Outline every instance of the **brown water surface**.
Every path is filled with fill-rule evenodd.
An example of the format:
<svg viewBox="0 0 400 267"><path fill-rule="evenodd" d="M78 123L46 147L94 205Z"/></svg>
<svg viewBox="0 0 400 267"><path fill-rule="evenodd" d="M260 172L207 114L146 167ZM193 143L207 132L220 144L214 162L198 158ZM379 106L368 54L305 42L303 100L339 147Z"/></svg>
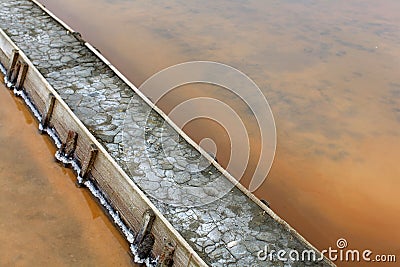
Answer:
<svg viewBox="0 0 400 267"><path fill-rule="evenodd" d="M350 248L370 249L377 253L396 253L400 259L400 163L400 0L350 0L328 1L305 0L267 1L256 0L244 1L161 1L91 0L82 1L40 0L104 53L134 84L139 85L153 74L174 64L192 60L205 60L218 61L232 66L249 75L259 86L269 101L276 120L278 135L278 146L275 161L267 180L255 194L270 201L273 209L320 249L335 245L337 238L347 238ZM225 99L235 107L248 124L249 133L257 138L257 128L247 111L235 99L215 87L180 87L158 104L167 112L187 98L206 95ZM197 141L211 136L219 147L218 160L224 165L229 159L229 142L220 127L204 120L195 120L184 129ZM258 158L259 139L251 138L252 153L249 165L242 182L247 185ZM232 153L238 153L245 148L237 147Z"/></svg>
<svg viewBox="0 0 400 267"><path fill-rule="evenodd" d="M76 178L70 170L62 167L54 162L55 147L47 136L39 136L37 128L37 124L21 100L15 97L0 83L0 232L0 266L132 266L127 243L92 198L88 190L78 189L74 183Z"/></svg>

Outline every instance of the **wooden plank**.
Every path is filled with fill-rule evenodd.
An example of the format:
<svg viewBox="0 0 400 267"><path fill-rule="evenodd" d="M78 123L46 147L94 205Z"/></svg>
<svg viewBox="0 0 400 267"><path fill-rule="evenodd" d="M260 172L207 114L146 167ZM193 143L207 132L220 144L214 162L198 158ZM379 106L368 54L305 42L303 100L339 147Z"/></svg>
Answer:
<svg viewBox="0 0 400 267"><path fill-rule="evenodd" d="M13 73L17 62L19 57L19 50L17 49L13 49L12 51L12 55L10 61L6 75L6 77L9 81Z"/></svg>
<svg viewBox="0 0 400 267"><path fill-rule="evenodd" d="M160 267L172 267L174 263L174 259L175 247L171 242L167 242L164 247L163 251L161 255L157 266Z"/></svg>
<svg viewBox="0 0 400 267"><path fill-rule="evenodd" d="M23 85L25 81L28 69L28 64L24 62L22 62L21 65L21 69L17 77L16 83L15 85L15 89L17 90L21 90Z"/></svg>
<svg viewBox="0 0 400 267"><path fill-rule="evenodd" d="M8 36L4 36L2 33L0 36L0 45L1 49L5 55L6 56L6 60L4 61L2 61L3 66L7 66L8 67L10 66L10 62L12 58L13 50L18 50L18 48L11 42L9 42L9 40Z"/></svg>
<svg viewBox="0 0 400 267"><path fill-rule="evenodd" d="M42 127L42 128L46 128L49 124L51 117L53 113L55 103L56 99L54 95L51 93L49 93L48 100L47 99L46 109L43 113L42 118L42 123L41 121Z"/></svg>
<svg viewBox="0 0 400 267"><path fill-rule="evenodd" d="M17 82L18 75L20 71L21 67L21 62L19 61L17 61L14 67L11 72L9 80L13 86L14 84L15 86L16 80Z"/></svg>
<svg viewBox="0 0 400 267"><path fill-rule="evenodd" d="M112 169L108 173L105 169L111 166L106 162L103 154L99 153L91 173L94 179L99 185L102 190L107 196L113 206L118 207L121 217L127 222L128 226L136 232L139 231L141 222L140 221L146 209L150 208L137 192L130 187L128 183L125 182L119 174Z"/></svg>
<svg viewBox="0 0 400 267"><path fill-rule="evenodd" d="M86 179L87 175L91 170L92 168L98 153L98 151L97 147L93 144L90 145L90 150L88 154L89 154L87 158L83 161L81 171L81 177L84 179Z"/></svg>
<svg viewBox="0 0 400 267"><path fill-rule="evenodd" d="M151 256L151 254L155 241L154 235L151 233L147 233L142 242L138 245L137 251L138 255L137 256L141 259L145 259Z"/></svg>
<svg viewBox="0 0 400 267"><path fill-rule="evenodd" d="M146 235L150 233L153 223L155 219L155 215L154 212L149 209L147 209L143 216L141 229L140 230L137 235L134 242L135 245L140 245L143 241Z"/></svg>
<svg viewBox="0 0 400 267"><path fill-rule="evenodd" d="M37 74L35 70L30 67L28 70L26 79L24 85L25 90L26 90L30 92L35 92L39 98L40 99L42 99L45 103L47 99L49 94L49 93L53 91L49 89L51 88L47 88L45 84L41 81L40 77Z"/></svg>
<svg viewBox="0 0 400 267"><path fill-rule="evenodd" d="M4 66L8 65L10 64L9 60L10 61L7 56L1 48L0 51L0 63ZM6 77L9 67L6 72L5 77Z"/></svg>
<svg viewBox="0 0 400 267"><path fill-rule="evenodd" d="M69 131L66 139L62 146L61 151L67 158L71 158L73 155L75 151L76 146L78 137L78 135L75 131L71 130Z"/></svg>

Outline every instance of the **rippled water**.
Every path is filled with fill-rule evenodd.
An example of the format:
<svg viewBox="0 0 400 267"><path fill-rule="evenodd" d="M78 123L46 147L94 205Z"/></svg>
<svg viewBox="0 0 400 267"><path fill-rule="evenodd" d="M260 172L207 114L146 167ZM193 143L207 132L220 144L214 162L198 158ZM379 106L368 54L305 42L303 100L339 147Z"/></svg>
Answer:
<svg viewBox="0 0 400 267"><path fill-rule="evenodd" d="M81 1L41 0L53 11L98 48L137 86L153 74L171 65L192 60L211 60L231 65L247 74L258 84L269 101L276 120L278 137L278 146L275 161L267 180L259 190L255 192L257 196L268 200L275 211L320 249L335 246L337 238L346 238L351 248L370 249L377 253L400 253L399 245L400 235L399 225L400 217L399 195L400 181L400 2L396 0L374 1L370 0L328 1L304 0L268 1L255 0L243 1L143 1L93 0ZM242 181L247 184L258 158L259 140L256 124L242 103L219 88L208 86L184 86L167 95L159 104L168 113L174 106L191 97L210 96L221 99L235 107L245 121L252 138L250 163ZM207 120L195 120L184 128L198 142L208 136L218 144L218 160L225 166L229 160L230 146L223 128ZM238 153L246 147L236 147L232 153ZM205 107L193 106L200 110Z"/></svg>

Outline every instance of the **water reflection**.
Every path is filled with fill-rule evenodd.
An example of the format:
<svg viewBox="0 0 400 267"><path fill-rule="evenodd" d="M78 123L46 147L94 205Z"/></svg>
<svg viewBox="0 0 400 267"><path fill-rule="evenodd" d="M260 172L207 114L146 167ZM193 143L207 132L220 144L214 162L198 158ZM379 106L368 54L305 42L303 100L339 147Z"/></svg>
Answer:
<svg viewBox="0 0 400 267"><path fill-rule="evenodd" d="M138 86L151 75L174 64L194 60L207 60L223 62L244 72L258 84L268 99L276 119L278 134L278 147L275 161L267 182L255 193L260 197L268 199L277 212L320 249L333 245L338 238L346 237L352 247L368 248L377 252L400 253L398 245L400 213L398 193L400 172L398 161L400 154L400 79L398 74L400 65L400 3L396 0L374 1L370 0L332 1L301 0L273 1L188 1L178 0L165 2L155 1L114 1L94 0L80 1L42 0L46 5L94 44ZM251 134L257 137L257 128L245 107L219 89L206 87L197 87L190 90L179 88L164 98L159 105L167 112L186 99L195 96L210 96L225 99L247 120L246 124ZM208 136L213 137L219 148L218 159L223 165L228 162L229 146L219 128L197 119L184 129L197 141ZM251 162L244 176L244 184L248 182L257 161L258 138L252 138ZM100 16L90 16L86 14L103 14Z"/></svg>

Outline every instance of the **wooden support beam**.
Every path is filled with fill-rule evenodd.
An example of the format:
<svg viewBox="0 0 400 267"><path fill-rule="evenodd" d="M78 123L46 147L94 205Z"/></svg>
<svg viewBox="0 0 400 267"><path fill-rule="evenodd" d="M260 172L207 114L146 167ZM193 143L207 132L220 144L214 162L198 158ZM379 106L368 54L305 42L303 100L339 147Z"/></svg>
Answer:
<svg viewBox="0 0 400 267"><path fill-rule="evenodd" d="M77 142L78 134L75 132L70 130L68 133L66 141L63 144L61 148L61 152L67 157L70 158L73 154L75 151L76 146Z"/></svg>
<svg viewBox="0 0 400 267"><path fill-rule="evenodd" d="M154 235L151 233L150 233L146 235L143 240L140 244L137 249L137 256L141 259L145 259L149 257L153 248L155 241Z"/></svg>
<svg viewBox="0 0 400 267"><path fill-rule="evenodd" d="M190 254L188 260L186 267L189 267L190 266L193 255L194 254Z"/></svg>
<svg viewBox="0 0 400 267"><path fill-rule="evenodd" d="M52 116L55 103L56 99L54 95L51 92L48 96L48 98L46 104L46 108L44 112L43 111L42 123L41 121L42 127L41 134L43 134L43 130L48 126Z"/></svg>
<svg viewBox="0 0 400 267"><path fill-rule="evenodd" d="M17 76L17 78L15 86L16 91L17 90L21 90L24 84L25 79L29 68L27 63L23 62L22 64L21 62L21 70Z"/></svg>
<svg viewBox="0 0 400 267"><path fill-rule="evenodd" d="M141 228L136 237L134 243L136 245L140 245L147 234L149 234L151 230L153 223L155 219L155 215L153 211L149 209L144 212L142 220L142 224Z"/></svg>
<svg viewBox="0 0 400 267"><path fill-rule="evenodd" d="M19 61L17 61L15 66L11 74L9 81L10 81L12 85L15 85L16 81L17 81L18 75L20 71L21 66L21 62Z"/></svg>
<svg viewBox="0 0 400 267"><path fill-rule="evenodd" d="M19 57L19 50L15 49L13 49L12 52L12 57L11 55L9 66L6 75L7 80L8 80L9 82L11 77L17 62Z"/></svg>
<svg viewBox="0 0 400 267"><path fill-rule="evenodd" d="M169 241L164 247L161 255L158 262L157 267L172 267L174 262L173 259L174 254L175 250L175 246L173 246Z"/></svg>
<svg viewBox="0 0 400 267"><path fill-rule="evenodd" d="M86 42L83 38L81 34L82 33L76 32L72 32L72 34L76 39L78 41L82 44L85 44Z"/></svg>
<svg viewBox="0 0 400 267"><path fill-rule="evenodd" d="M82 174L80 174L83 179L85 179L92 168L96 159L98 153L98 149L96 145L95 144L91 144L90 147L90 149L88 157L85 158L82 164L81 173Z"/></svg>

